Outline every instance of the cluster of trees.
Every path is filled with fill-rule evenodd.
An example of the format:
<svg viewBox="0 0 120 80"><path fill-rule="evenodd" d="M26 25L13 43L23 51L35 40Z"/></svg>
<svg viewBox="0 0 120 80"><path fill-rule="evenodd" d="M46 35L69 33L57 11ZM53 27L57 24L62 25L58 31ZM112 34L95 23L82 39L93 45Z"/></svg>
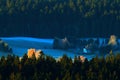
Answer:
<svg viewBox="0 0 120 80"><path fill-rule="evenodd" d="M80 36L84 37L85 36L102 36L106 35L105 37L113 33L115 33L119 35L119 31L118 28L120 24L119 22L120 20L120 9L119 11L120 5L120 1L118 0L73 0L0 0L0 27L2 27L0 35L2 36L10 35L16 36L17 35L29 36L42 37L47 37L51 36L52 37L56 36L60 36L64 37L64 35ZM88 32L89 34L89 35L87 34ZM32 32L34 31L35 33ZM106 31L107 29L107 33Z"/></svg>
<svg viewBox="0 0 120 80"><path fill-rule="evenodd" d="M33 58L28 58L26 54L25 54L22 59L19 59L19 57L13 55L9 55L6 57L2 56L0 60L0 80L119 80L120 78L119 73L120 75L120 54L118 54L115 56L111 54L112 55L105 57L107 58L100 58L96 57L92 59L89 61L86 59L84 63L76 57L74 59L74 63L71 58L70 58L65 55L63 55L61 59L58 61L57 61L53 58L49 56L42 55L39 59L36 60L35 56L31 57Z"/></svg>
<svg viewBox="0 0 120 80"><path fill-rule="evenodd" d="M5 42L1 39L0 40L0 51L12 53L12 48Z"/></svg>

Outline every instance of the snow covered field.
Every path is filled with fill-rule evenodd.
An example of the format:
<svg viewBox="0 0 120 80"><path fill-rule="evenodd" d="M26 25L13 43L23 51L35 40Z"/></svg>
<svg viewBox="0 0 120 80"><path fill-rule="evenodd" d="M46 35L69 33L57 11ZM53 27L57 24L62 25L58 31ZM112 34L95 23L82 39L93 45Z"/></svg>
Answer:
<svg viewBox="0 0 120 80"><path fill-rule="evenodd" d="M23 56L26 52L27 54L27 50L30 48L40 49L47 55L49 55L55 58L57 58L63 55L64 54L68 54L66 55L70 57L73 58L78 55L83 55L87 58L90 59L94 57L95 56L97 55L93 54L75 54L72 52L63 50L53 49L52 48L53 43L53 39L42 39L27 37L2 37L1 39L7 43L8 43L9 46L12 47L13 51L14 54L19 56ZM4 55L8 55L6 53L0 52L0 56ZM102 38L100 41L103 40Z"/></svg>

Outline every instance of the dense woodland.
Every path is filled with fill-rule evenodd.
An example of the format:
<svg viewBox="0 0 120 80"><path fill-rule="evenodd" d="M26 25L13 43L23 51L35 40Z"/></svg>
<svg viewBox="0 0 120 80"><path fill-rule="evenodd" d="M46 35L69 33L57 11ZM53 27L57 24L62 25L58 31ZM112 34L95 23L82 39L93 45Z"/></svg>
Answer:
<svg viewBox="0 0 120 80"><path fill-rule="evenodd" d="M120 0L0 0L0 36L23 36L42 37L53 37L57 36L62 37L66 36L85 37L107 37L112 34L114 34L118 36L120 36L119 28L120 22Z"/></svg>
<svg viewBox="0 0 120 80"><path fill-rule="evenodd" d="M119 80L120 78L119 73L120 75L120 54L115 55L111 54L105 58L104 57L98 58L97 56L89 61L86 58L85 62L81 62L76 56L74 59L74 63L71 58L70 58L65 55L63 55L59 61L57 61L53 58L49 56L43 55L38 59L36 60L34 54L32 58L28 58L26 54L25 54L21 60L20 60L18 56L10 55L9 55L6 57L2 56L0 60L0 80Z"/></svg>

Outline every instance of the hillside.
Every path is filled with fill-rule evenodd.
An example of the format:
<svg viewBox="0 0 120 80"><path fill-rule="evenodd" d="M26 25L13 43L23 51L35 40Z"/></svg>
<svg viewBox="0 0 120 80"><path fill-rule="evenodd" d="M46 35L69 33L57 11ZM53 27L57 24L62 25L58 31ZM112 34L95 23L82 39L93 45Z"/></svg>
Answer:
<svg viewBox="0 0 120 80"><path fill-rule="evenodd" d="M118 0L63 0L65 1L61 0L0 0L0 36L28 36L35 37L54 38L55 36L62 37L68 36L83 37L107 37L112 34L114 34L118 36L119 38L120 34L119 29L118 30L120 23L120 9L119 11L120 5L120 1Z"/></svg>

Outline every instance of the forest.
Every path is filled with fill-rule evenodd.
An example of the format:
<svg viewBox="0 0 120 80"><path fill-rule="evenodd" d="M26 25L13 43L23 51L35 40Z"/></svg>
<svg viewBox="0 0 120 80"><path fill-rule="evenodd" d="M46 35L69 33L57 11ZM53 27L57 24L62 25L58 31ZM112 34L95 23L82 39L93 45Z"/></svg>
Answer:
<svg viewBox="0 0 120 80"><path fill-rule="evenodd" d="M83 63L77 56L75 56L74 61L69 57L67 55L63 55L58 61L50 56L44 55L40 56L37 60L33 54L32 58L28 58L27 54L25 54L20 60L20 57L13 55L8 55L7 57L3 56L0 59L0 80L119 80L120 78L119 73L120 75L120 54L114 55L112 53L105 58L105 57L100 57L100 58L97 56L91 59L92 60L87 60L87 57Z"/></svg>
<svg viewBox="0 0 120 80"><path fill-rule="evenodd" d="M120 23L120 1L118 0L0 0L0 36L23 36L42 37L48 37L52 38L57 36L58 37L72 36L79 37L107 37L112 34L114 34L118 36L119 38L120 34L119 29L118 30Z"/></svg>

